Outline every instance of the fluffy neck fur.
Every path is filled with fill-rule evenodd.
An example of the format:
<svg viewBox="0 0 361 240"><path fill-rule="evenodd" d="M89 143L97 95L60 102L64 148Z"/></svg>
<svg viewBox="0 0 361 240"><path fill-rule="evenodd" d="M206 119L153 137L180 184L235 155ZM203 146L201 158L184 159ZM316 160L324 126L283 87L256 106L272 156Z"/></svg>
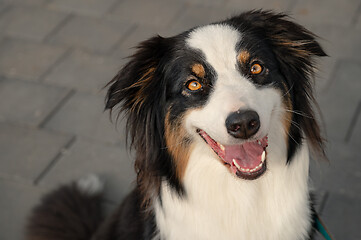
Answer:
<svg viewBox="0 0 361 240"><path fill-rule="evenodd" d="M277 131L269 132L269 143L267 160L268 170L260 179L249 181L236 178L215 156L211 149L201 141L196 142L194 149L191 154L184 179L184 184L186 195L182 197L178 196L164 181L161 187L162 205L159 201L155 201L156 221L161 239L173 240L178 239L202 239L207 240L216 239L279 240L306 239L310 228L311 213L309 200L308 183L309 155L308 148L305 142L300 147L291 163L287 164L287 149L284 137L280 137L280 126L273 128Z"/></svg>

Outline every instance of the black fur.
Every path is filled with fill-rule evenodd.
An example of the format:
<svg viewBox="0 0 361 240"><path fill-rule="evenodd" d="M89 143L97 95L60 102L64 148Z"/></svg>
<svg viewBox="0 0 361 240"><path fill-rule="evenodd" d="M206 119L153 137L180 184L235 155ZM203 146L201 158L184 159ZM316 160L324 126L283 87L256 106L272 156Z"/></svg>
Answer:
<svg viewBox="0 0 361 240"><path fill-rule="evenodd" d="M98 230L94 235L92 239L95 240L107 240L126 239L133 240L138 239L151 240L155 236L157 232L154 220L154 215L150 212L146 212L147 210L141 207L141 203L142 199L137 190L133 190L125 199L117 211L108 219L102 224Z"/></svg>
<svg viewBox="0 0 361 240"><path fill-rule="evenodd" d="M157 36L139 44L137 53L131 57L130 61L114 78L110 83L110 87L107 96L106 109L112 109L122 101L121 110L125 114L127 121L127 132L130 137L131 143L137 153L135 166L137 174L137 184L142 193L145 197L143 203L146 203L153 194L158 194L161 176L165 176L168 180L177 191L182 192L181 184L175 177L175 169L171 158L166 150L166 145L164 139L164 122L166 110L166 83L163 76L165 69L170 57L176 51L172 47L172 42L178 38L168 39Z"/></svg>
<svg viewBox="0 0 361 240"><path fill-rule="evenodd" d="M43 197L42 201L33 211L29 219L26 231L26 240L63 240L67 239L72 240L88 240L96 230L103 219L101 206L102 198L102 193L92 194L88 194L80 191L77 187L74 183L69 185L63 186L47 195Z"/></svg>

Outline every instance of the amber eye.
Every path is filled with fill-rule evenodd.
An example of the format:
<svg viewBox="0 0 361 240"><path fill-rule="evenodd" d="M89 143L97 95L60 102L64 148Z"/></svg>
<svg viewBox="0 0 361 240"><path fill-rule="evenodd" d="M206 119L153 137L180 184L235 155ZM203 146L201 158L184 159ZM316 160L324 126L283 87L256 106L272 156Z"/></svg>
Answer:
<svg viewBox="0 0 361 240"><path fill-rule="evenodd" d="M192 80L188 82L186 87L190 90L192 91L196 91L202 88L202 85L196 80Z"/></svg>
<svg viewBox="0 0 361 240"><path fill-rule="evenodd" d="M253 64L250 70L251 74L256 75L261 73L263 69L263 68L260 64L256 63L254 64Z"/></svg>

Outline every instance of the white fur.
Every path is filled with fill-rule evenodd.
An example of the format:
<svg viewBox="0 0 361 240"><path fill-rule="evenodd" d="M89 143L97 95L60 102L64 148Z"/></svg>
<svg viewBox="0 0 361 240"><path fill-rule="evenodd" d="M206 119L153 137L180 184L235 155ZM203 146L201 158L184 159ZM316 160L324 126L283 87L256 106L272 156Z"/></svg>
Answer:
<svg viewBox="0 0 361 240"><path fill-rule="evenodd" d="M93 174L90 174L80 179L76 182L78 189L83 192L90 195L94 195L98 194L102 192L104 188L104 184L99 178L99 177Z"/></svg>
<svg viewBox="0 0 361 240"><path fill-rule="evenodd" d="M161 187L162 204L155 198L155 214L160 237L169 240L185 239L210 240L214 239L275 240L300 240L306 238L310 225L310 214L308 190L308 178L309 158L307 144L303 143L302 147L297 151L291 164L287 165L287 148L284 128L282 122L284 115L281 102L281 92L271 87L257 88L236 69L237 58L236 45L242 37L238 31L226 25L212 25L197 29L191 32L187 42L190 47L201 50L204 54L207 62L215 69L218 77L213 91L206 105L189 113L185 119L187 132L193 135L194 143L183 181L186 194L184 198L180 198L164 181ZM242 142L228 135L225 126L225 120L229 114L240 109L251 109L257 111L260 117L261 127L255 138L259 138L268 134L269 140L269 146L267 150L267 170L265 174L256 180L242 180L230 172L229 167L224 165L209 146L198 135L194 129L201 128L217 141L226 145Z"/></svg>

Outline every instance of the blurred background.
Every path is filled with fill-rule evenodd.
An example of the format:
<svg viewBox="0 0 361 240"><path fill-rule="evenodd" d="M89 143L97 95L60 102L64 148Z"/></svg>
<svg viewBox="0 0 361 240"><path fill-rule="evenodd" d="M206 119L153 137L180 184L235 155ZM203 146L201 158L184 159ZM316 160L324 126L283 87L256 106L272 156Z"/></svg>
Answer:
<svg viewBox="0 0 361 240"><path fill-rule="evenodd" d="M130 189L134 179L131 154L126 150L123 123L119 123L117 128L110 122L108 112L103 113L105 92L102 88L116 73L138 42L156 34L170 36L194 26L216 21L246 10L262 8L288 12L295 21L304 25L320 37L320 41L330 56L320 61L316 79L316 96L323 114L323 127L328 139L327 152L330 162L313 161L311 171L312 180L317 197L317 207L328 227L337 239L361 240L361 159L357 152L361 147L361 4L359 0L154 0L0 0L0 240L13 240L22 239L22 228L30 209L38 202L41 195L59 184L68 182L90 173L97 173L107 182L106 207L110 212Z"/></svg>

